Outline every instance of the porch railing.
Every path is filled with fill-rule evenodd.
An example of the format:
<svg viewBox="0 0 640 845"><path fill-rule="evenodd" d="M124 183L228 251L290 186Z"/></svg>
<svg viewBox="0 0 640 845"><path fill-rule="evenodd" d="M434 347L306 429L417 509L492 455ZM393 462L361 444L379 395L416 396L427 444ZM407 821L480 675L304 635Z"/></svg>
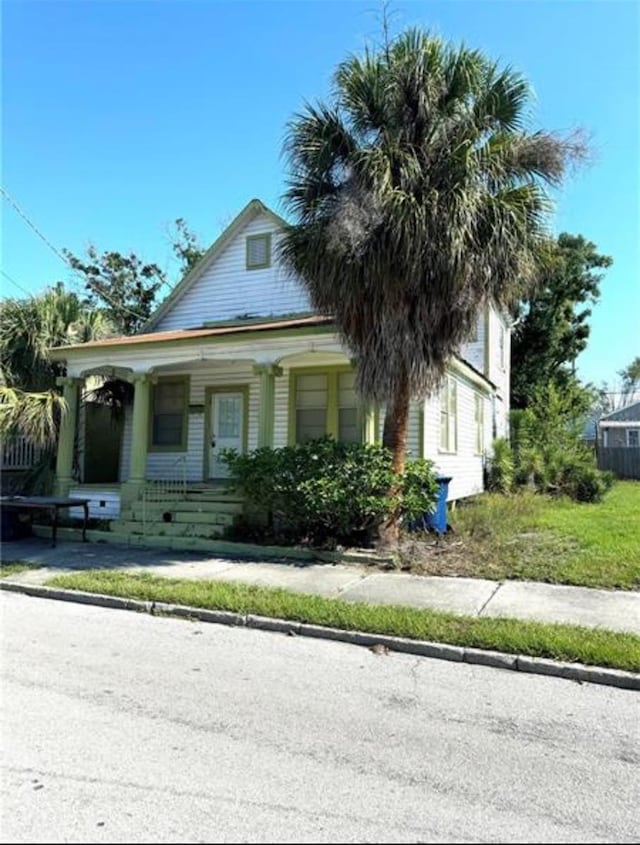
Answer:
<svg viewBox="0 0 640 845"><path fill-rule="evenodd" d="M1 470L23 470L28 469L35 465L40 458L42 450L31 441L23 437L17 437L3 442L1 454Z"/></svg>
<svg viewBox="0 0 640 845"><path fill-rule="evenodd" d="M149 514L148 504L165 501L182 501L186 499L187 493L187 461L186 456L180 456L168 469L162 479L147 479L143 488L142 495L143 529L145 535Z"/></svg>

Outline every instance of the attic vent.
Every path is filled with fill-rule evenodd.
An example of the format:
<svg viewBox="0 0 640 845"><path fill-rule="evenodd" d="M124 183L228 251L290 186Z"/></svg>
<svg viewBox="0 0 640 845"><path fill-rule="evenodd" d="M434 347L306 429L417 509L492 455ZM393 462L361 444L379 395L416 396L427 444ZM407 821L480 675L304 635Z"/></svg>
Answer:
<svg viewBox="0 0 640 845"><path fill-rule="evenodd" d="M248 270L253 269L260 269L269 267L271 263L271 233L265 233L249 236L246 238L246 267Z"/></svg>

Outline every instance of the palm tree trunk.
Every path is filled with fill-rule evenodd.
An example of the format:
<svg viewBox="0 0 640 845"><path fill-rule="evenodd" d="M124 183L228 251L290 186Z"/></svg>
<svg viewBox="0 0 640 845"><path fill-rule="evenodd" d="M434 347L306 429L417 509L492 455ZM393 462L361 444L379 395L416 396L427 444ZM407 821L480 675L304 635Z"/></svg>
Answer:
<svg viewBox="0 0 640 845"><path fill-rule="evenodd" d="M406 461L410 395L408 381L405 377L400 383L392 401L387 405L383 433L383 445L393 453L393 469L395 473L400 474L404 472ZM400 508L398 505L380 529L380 537L381 545L387 547L396 545L399 539L400 515ZM397 498L400 491L396 484L389 491L390 497Z"/></svg>

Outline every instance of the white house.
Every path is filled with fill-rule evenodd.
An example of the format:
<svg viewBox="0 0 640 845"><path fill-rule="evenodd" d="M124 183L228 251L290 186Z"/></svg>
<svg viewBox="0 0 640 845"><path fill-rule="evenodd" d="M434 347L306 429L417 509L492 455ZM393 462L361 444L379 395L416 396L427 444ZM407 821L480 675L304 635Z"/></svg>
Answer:
<svg viewBox="0 0 640 845"><path fill-rule="evenodd" d="M117 529L134 533L146 492L164 487L170 500L171 484L183 479L190 491L201 493L200 501L223 501L216 482L225 478L225 466L218 457L222 448L250 450L263 445L278 447L327 434L346 440L380 441L383 416L382 409L362 406L354 392L354 375L349 351L341 343L330 320L312 313L304 287L279 264L276 247L285 222L256 199L250 202L160 306L140 334L54 349L51 357L67 362L64 394L71 410L63 422L57 464L57 492L90 495L92 516L121 517ZM508 433L510 334L508 320L489 305L480 316L475 337L451 362L441 394L411 405L409 443L410 455L431 458L441 472L452 477L448 498L454 500L483 490L483 463L493 438ZM134 397L122 427L118 477L87 486L73 446L86 443L78 407L83 381L91 375L118 376L134 383ZM192 523L188 536L199 536ZM79 464L81 477L74 477L74 467Z"/></svg>

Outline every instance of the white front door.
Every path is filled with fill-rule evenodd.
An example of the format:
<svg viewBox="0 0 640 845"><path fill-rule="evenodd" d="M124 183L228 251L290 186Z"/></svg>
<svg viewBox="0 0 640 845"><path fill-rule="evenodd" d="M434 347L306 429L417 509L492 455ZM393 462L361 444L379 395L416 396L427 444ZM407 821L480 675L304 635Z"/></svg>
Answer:
<svg viewBox="0 0 640 845"><path fill-rule="evenodd" d="M229 475L227 466L219 458L220 451L224 449L234 449L241 453L244 448L244 415L247 411L244 407L244 394L240 392L215 392L212 397L211 418L211 430L209 434L210 451L209 466L209 477L214 478L225 478Z"/></svg>

